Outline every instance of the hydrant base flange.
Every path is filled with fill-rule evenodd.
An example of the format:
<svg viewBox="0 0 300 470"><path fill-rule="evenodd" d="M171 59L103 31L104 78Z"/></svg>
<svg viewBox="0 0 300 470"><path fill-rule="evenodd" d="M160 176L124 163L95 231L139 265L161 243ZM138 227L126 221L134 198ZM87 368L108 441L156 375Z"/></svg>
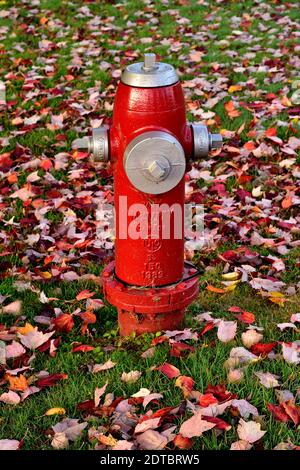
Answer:
<svg viewBox="0 0 300 470"><path fill-rule="evenodd" d="M183 275L181 282L164 287L138 287L127 285L116 278L115 273L115 263L113 262L106 266L102 273L103 291L108 302L117 307L120 332L121 336L127 336L134 332L137 334L150 333L165 330L173 330L179 328L183 321L186 307L192 303L198 295L199 291L198 283L198 279L195 275L198 271L186 262Z"/></svg>

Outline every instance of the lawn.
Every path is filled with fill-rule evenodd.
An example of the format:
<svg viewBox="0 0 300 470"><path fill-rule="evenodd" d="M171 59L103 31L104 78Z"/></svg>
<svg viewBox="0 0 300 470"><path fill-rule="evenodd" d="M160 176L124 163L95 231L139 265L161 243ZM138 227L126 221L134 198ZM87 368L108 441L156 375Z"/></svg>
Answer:
<svg viewBox="0 0 300 470"><path fill-rule="evenodd" d="M300 167L300 67L299 2L255 1L129 1L125 2L37 0L1 1L0 6L0 431L0 444L26 449L72 449L155 448L229 449L233 443L243 448L268 449L300 446L299 375L299 342L300 298L300 198L299 189ZM205 245L200 251L192 241L187 244L186 257L202 269L199 298L187 311L185 339L178 333L170 338L161 333L139 337L119 338L115 309L103 302L100 274L104 265L113 258L113 245L102 240L103 226L98 214L102 203L113 201L113 183L110 165L94 164L86 155L71 151L71 141L96 125L110 124L115 90L123 67L150 51L177 68L184 87L189 121L199 121L223 133L224 148L213 153L208 160L196 162L187 179L187 201L205 205ZM53 337L36 348L26 346L26 338L36 326L43 333L54 331ZM76 431L74 441L64 429L51 428L68 417L88 424ZM244 347L255 355L248 363L227 363L233 348ZM179 429L194 413L198 405L203 415L193 436ZM220 322L198 316L206 312L230 329L236 321L237 330L228 341L220 340ZM242 334L255 326L262 336L256 345L246 347ZM160 395L143 408L144 396L130 398L143 388ZM246 400L258 410L245 415L232 400ZM133 432L137 425L158 416L162 419L143 432ZM179 378L171 378L157 368L166 363L176 367ZM109 360L116 364L109 369L93 373L94 364L106 364ZM253 439L241 430L244 421L252 423ZM132 371L142 372L137 380L128 381L122 374ZM88 402L107 383L99 404ZM205 415L214 427L200 435ZM174 356L174 338L184 349ZM43 385L43 377L51 382Z"/></svg>

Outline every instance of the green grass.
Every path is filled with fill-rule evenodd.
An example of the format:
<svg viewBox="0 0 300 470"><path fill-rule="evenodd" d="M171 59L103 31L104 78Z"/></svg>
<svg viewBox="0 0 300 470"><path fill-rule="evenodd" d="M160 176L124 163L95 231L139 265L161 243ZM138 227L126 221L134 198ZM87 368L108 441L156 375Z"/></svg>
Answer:
<svg viewBox="0 0 300 470"><path fill-rule="evenodd" d="M179 368L182 374L193 377L195 381L194 389L203 392L209 383L214 384L225 382L227 373L223 365L233 347L241 345L240 335L246 328L241 324L236 339L228 344L221 343L217 340L215 331L210 332L196 343L196 352L183 359L169 358L169 346L163 345L156 346L154 358L142 359L140 354L149 347L153 335L121 340L115 334L116 317L114 308L107 307L97 312L97 323L91 326L96 332L93 344L97 346L93 352L82 354L71 353L72 342L77 341L87 344L91 341L80 335L79 325L67 336L63 334L63 340L55 358L51 358L45 353L38 353L33 365L35 371L47 370L51 373L67 373L69 378L55 386L30 397L23 404L12 407L0 405L1 419L0 438L25 438L24 449L51 449L46 430L60 420L60 416L47 417L43 416L48 409L55 407L64 407L68 417L79 417L83 415L77 409L77 404L93 397L95 388L103 386L107 380L109 384L107 391L115 393L115 397L128 397L143 387L162 393L164 397L159 406L177 406L182 400L181 391L175 387L174 382L151 368L167 361ZM235 317L226 310L233 304L256 314L256 324L264 327L264 342L279 340L288 342L297 339L298 334L289 330L279 333L275 323L288 321L291 314L297 312L300 296L295 296L282 308L267 302L258 295L254 296L247 286L240 286L233 292L222 296L202 290L196 303L191 307L186 320L187 325L199 331L201 327L192 317L203 311L212 311L214 316L230 319ZM265 448L271 449L280 441L291 439L294 443L299 437L293 428L274 421L265 407L267 402L276 402L274 390L265 389L254 375L255 371L263 370L279 375L283 389L287 388L295 393L300 388L298 369L297 365L290 365L282 360L270 361L266 359L246 367L245 376L241 383L228 385L228 389L239 397L247 399L258 408L263 418L263 427L267 432L264 441ZM63 306L65 312L74 310L74 305L64 302L74 300L75 295L83 289L94 289L98 297L98 287L90 283L76 283L61 283L59 287L55 284L35 284L49 296L55 296L60 299L50 304L54 306ZM10 279L0 283L1 292L14 298L22 299L24 305L23 316L30 322L35 314L42 314L44 306L40 304L36 293L30 291L16 292ZM226 449L236 438L236 418L227 413L222 417L232 424L232 430L217 438L214 434L206 435L195 443L195 448ZM116 368L94 375L88 372L88 365L105 362L108 358L117 363ZM120 380L121 374L132 370L138 370L144 373L137 383L125 384ZM85 449L89 446L84 436L70 447L77 449ZM8 324L13 324L14 318L1 315L0 320ZM98 425L106 423L104 418L93 418L93 422ZM114 351L105 353L105 346L114 344ZM201 278L202 286L210 279Z"/></svg>

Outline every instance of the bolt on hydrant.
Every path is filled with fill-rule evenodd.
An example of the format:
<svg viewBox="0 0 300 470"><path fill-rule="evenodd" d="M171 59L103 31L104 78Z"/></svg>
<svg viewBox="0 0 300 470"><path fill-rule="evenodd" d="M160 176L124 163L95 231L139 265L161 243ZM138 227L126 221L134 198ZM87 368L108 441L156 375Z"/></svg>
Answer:
<svg viewBox="0 0 300 470"><path fill-rule="evenodd" d="M222 147L222 137L218 134L211 134L205 125L187 123L184 96L176 71L170 64L156 62L155 54L145 54L144 63L129 64L123 72L115 97L112 126L94 129L92 136L76 139L73 143L73 148L92 153L95 161L110 161L113 169L116 227L115 250L115 261L106 266L102 274L103 288L106 299L118 309L118 318L121 335L138 334L178 328L184 319L185 309L198 296L198 270L184 260L184 229L185 175L187 162L207 157L209 150Z"/></svg>

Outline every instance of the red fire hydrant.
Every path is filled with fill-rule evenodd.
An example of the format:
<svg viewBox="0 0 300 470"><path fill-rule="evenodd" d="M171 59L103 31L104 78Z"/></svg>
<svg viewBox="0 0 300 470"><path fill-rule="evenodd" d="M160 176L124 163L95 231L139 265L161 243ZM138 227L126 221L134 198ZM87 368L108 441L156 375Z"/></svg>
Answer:
<svg viewBox="0 0 300 470"><path fill-rule="evenodd" d="M170 64L156 62L155 54L145 54L144 62L128 65L122 75L116 94L111 127L94 129L92 136L74 140L73 147L93 154L95 161L110 161L113 167L116 226L115 251L115 260L104 269L102 276L104 294L109 303L117 307L121 335L128 335L134 331L138 334L178 328L183 321L185 309L198 295L197 270L190 264L184 261L184 215L185 185L184 178L187 160L205 158L211 149L221 147L223 138L218 134L210 134L205 125L191 124L186 121L185 104L182 88L175 70Z"/></svg>

